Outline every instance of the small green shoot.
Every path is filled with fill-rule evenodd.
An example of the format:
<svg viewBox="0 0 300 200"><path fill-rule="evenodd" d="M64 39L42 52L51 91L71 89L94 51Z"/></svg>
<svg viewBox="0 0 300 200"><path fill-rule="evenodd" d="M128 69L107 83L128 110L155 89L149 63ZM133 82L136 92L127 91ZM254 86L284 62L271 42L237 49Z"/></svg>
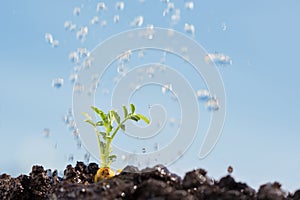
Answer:
<svg viewBox="0 0 300 200"><path fill-rule="evenodd" d="M109 110L107 114L106 114L101 110L97 107L91 106L91 109L99 116L101 120L94 122L91 117L87 113L83 113L86 117L85 122L93 126L97 137L100 153L101 167L106 168L110 168L111 163L116 160L116 155L113 155L112 152L111 143L117 133L120 129L125 131L125 122L129 120L137 121L142 120L147 124L151 123L149 119L143 115L135 113L135 106L132 104L130 104L130 113L125 105L123 108L123 117L122 121L121 118L117 112L113 110ZM102 131L98 129L102 127ZM115 128L114 125L118 125Z"/></svg>

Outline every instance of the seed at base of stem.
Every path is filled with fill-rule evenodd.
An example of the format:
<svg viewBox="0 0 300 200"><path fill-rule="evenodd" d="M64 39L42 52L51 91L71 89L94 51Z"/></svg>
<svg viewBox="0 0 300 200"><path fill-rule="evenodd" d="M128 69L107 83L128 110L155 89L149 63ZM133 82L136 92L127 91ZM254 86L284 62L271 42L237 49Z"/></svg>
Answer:
<svg viewBox="0 0 300 200"><path fill-rule="evenodd" d="M94 178L94 181L95 183L99 181L104 179L108 179L113 177L115 176L115 172L111 169L106 167L102 167L100 168L99 168Z"/></svg>

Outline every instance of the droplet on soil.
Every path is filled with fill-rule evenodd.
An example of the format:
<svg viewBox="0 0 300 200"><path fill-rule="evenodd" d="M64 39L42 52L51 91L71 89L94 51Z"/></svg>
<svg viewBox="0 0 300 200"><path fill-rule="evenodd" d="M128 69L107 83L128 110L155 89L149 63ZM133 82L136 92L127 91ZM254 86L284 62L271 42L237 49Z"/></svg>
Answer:
<svg viewBox="0 0 300 200"><path fill-rule="evenodd" d="M53 79L52 83L52 87L57 88L57 89L61 88L64 82L65 81L61 78L55 78L57 79Z"/></svg>
<svg viewBox="0 0 300 200"><path fill-rule="evenodd" d="M126 195L123 191L121 194L121 197L125 197Z"/></svg>

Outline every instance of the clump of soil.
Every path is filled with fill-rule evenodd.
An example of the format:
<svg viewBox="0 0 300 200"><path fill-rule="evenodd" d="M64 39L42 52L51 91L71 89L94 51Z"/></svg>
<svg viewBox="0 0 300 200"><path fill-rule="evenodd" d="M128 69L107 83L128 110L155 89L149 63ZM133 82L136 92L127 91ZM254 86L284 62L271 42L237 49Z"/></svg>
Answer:
<svg viewBox="0 0 300 200"><path fill-rule="evenodd" d="M203 169L197 169L186 173L183 179L177 175L169 171L165 166L159 165L141 170L129 165L118 175L110 179L94 183L93 178L98 169L98 165L94 163L86 165L82 162L77 162L75 167L68 165L64 171L64 177L59 177L56 171L46 170L41 166L32 166L32 172L28 175L21 175L17 178L13 178L5 173L0 176L0 199L16 199L20 200L31 199L50 199L54 200L61 199L88 199L92 200L97 199L109 200L114 199L132 199L143 200L147 199L156 200L177 200L203 200L253 200L300 200L300 189L293 194L286 192L281 189L281 185L277 182L264 184L256 191L244 183L236 182L232 176L228 175L217 181L207 176L207 172Z"/></svg>

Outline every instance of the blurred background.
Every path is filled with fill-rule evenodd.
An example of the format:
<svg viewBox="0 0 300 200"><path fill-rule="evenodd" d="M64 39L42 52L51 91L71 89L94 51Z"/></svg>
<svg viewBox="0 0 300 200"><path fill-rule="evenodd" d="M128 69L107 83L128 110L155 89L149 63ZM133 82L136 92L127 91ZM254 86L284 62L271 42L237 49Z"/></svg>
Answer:
<svg viewBox="0 0 300 200"><path fill-rule="evenodd" d="M92 162L96 161L86 151L78 139L71 113L73 88L78 68L84 61L87 51L91 51L100 43L113 35L134 28L152 26L174 29L192 38L205 48L208 53L227 56L225 61L221 59L217 66L223 79L227 98L226 103L227 115L222 135L213 151L203 160L198 159L198 152L203 140L203 132L194 142L184 157L171 166L170 170L181 175L186 171L201 167L208 170L208 174L216 178L226 175L228 165L233 166L233 175L237 180L246 182L254 188L263 183L276 180L282 183L284 188L292 191L300 187L300 158L299 154L300 128L300 92L299 68L297 61L300 43L300 26L298 26L300 2L295 0L251 1L244 2L230 1L155 0L109 1L79 0L75 1L41 0L29 0L23 1L11 0L2 2L0 9L0 20L1 24L0 39L0 125L1 146L0 157L0 173L6 173L16 176L29 173L33 164L39 164L47 168L63 170L68 163L74 164L78 161ZM97 91L98 99L109 99L115 76L109 72L105 75L103 87ZM135 102L142 107L169 101L160 99L162 94L158 93L156 97L145 104L146 92L135 94ZM204 123L209 123L210 113L205 107L203 102L199 101ZM170 131L178 127L173 125L178 118L174 112L175 117L169 119ZM195 81L195 90L204 89L203 80L199 79L199 87ZM170 56L166 58L170 65L177 60ZM154 58L157 54L150 52L151 58L145 58L145 62ZM194 76L187 71L185 76ZM119 72L120 68L116 67L114 72Z"/></svg>

